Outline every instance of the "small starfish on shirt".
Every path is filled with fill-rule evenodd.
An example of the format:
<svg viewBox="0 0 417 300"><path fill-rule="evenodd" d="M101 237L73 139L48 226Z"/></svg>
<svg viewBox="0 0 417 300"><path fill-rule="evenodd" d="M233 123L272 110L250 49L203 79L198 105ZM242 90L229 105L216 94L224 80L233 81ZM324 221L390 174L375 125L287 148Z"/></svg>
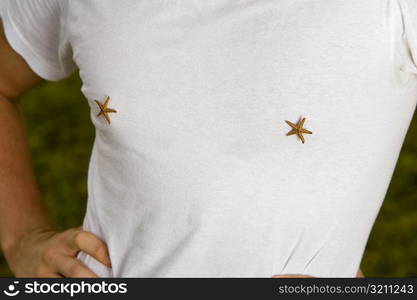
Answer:
<svg viewBox="0 0 417 300"><path fill-rule="evenodd" d="M303 136L303 132L305 134L312 134L312 132L308 130L303 128L304 122L305 122L305 118L304 118L297 124L295 124L289 121L285 120L286 123L291 127L292 127L292 130L286 134L288 136L296 134L301 140L303 144L305 141L305 140Z"/></svg>
<svg viewBox="0 0 417 300"><path fill-rule="evenodd" d="M93 100L96 102L100 109L100 111L97 115L98 118L101 115L103 115L109 124L111 123L110 117L109 117L108 113L114 113L118 112L114 109L110 108L107 107L110 99L110 97L108 96L105 101L104 104L97 100Z"/></svg>

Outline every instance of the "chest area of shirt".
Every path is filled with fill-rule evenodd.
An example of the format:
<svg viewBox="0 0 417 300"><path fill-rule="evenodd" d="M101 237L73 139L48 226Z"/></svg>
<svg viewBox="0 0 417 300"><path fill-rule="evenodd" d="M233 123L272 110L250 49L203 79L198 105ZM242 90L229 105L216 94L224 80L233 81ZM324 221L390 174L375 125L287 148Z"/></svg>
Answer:
<svg viewBox="0 0 417 300"><path fill-rule="evenodd" d="M326 114L330 124L337 114L350 112L352 123L358 111L365 113L380 103L383 96L387 104L392 102L385 91L392 92L397 82L391 59L392 48L382 36L383 17L377 1L338 1L331 1L226 1L212 1L213 5L174 1L136 2L128 1L116 10L112 5L92 2L89 9L80 4L78 10L84 9L85 13L75 16L76 7L70 15L74 57L79 67L83 83L83 91L96 117L101 112L96 99L103 104L109 96L108 108L118 110L107 114L119 121L110 128L120 128L120 134L127 131L149 136L169 136L173 139L187 131L195 136L223 137L228 140L240 132L256 137L272 133L275 127L288 126L282 122L286 119L294 123L303 117L317 119ZM101 114L95 121L96 126L107 130L106 114ZM201 128L199 132L189 128Z"/></svg>
<svg viewBox="0 0 417 300"><path fill-rule="evenodd" d="M116 7L108 2L91 1L89 6L76 1L69 13L69 21L75 60L80 69L84 82L93 85L117 85L124 89L139 88L151 91L157 86L164 86L167 94L172 95L172 89L180 92L210 93L227 90L234 94L240 90L247 94L249 89L269 89L278 85L288 90L299 90L301 85L319 88L323 85L336 84L352 80L359 74L372 76L390 68L391 45L386 42L390 38L384 37L383 27L384 18L382 1L309 1L233 1L217 0L204 3L193 1L129 1Z"/></svg>

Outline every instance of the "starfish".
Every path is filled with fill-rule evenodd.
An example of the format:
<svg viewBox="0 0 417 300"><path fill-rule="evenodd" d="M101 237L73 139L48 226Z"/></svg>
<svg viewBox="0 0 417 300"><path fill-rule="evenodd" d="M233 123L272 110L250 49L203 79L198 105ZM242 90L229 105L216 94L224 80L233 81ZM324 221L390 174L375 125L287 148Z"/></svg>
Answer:
<svg viewBox="0 0 417 300"><path fill-rule="evenodd" d="M109 117L108 113L112 113L111 112L115 113L117 112L115 109L109 108L107 106L110 99L110 97L108 96L105 101L104 104L97 100L93 100L96 102L100 109L100 111L97 115L98 118L101 115L103 115L109 124L111 123L110 117Z"/></svg>
<svg viewBox="0 0 417 300"><path fill-rule="evenodd" d="M285 121L288 125L292 127L292 130L285 135L289 136L295 134L301 139L302 143L306 142L303 136L303 132L305 134L312 134L312 132L308 130L303 128L304 122L305 122L305 118L304 118L297 124L293 124L292 122L285 120Z"/></svg>

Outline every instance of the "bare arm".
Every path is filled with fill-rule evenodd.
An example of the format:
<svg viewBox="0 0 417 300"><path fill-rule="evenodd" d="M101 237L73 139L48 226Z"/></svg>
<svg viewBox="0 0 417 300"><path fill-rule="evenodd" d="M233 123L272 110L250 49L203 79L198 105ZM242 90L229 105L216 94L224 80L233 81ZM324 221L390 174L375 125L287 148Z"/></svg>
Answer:
<svg viewBox="0 0 417 300"><path fill-rule="evenodd" d="M17 98L26 90L41 82L41 78L34 74L22 58L10 48L5 39L1 26L0 29L0 125L0 172L0 239L6 258L16 242L25 233L37 228L50 226L50 223L41 205L40 196L31 168L31 159L23 124L19 110Z"/></svg>
<svg viewBox="0 0 417 300"><path fill-rule="evenodd" d="M70 229L61 233L55 231L43 207L40 194L31 165L31 155L29 149L24 125L19 108L18 97L27 90L39 84L43 80L33 72L21 56L12 49L4 36L2 24L0 21L0 168L0 245L12 271L18 276L37 277L95 277L94 273L89 270L79 261L75 257L78 251L82 250L88 253L103 263L109 265L109 259L106 245L98 238L92 234L81 230L81 228Z"/></svg>

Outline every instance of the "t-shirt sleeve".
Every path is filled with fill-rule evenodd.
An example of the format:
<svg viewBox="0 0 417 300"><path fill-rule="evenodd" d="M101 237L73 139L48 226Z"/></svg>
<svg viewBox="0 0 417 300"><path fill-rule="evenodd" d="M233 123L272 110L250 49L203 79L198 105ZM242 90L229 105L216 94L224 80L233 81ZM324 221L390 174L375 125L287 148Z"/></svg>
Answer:
<svg viewBox="0 0 417 300"><path fill-rule="evenodd" d="M43 78L48 80L55 81L68 77L76 68L73 58L72 51L66 26L66 12L65 14L67 0L1 0L0 13L6 38L13 49L24 58L33 71Z"/></svg>
<svg viewBox="0 0 417 300"><path fill-rule="evenodd" d="M399 0L400 5L402 13L404 29L404 37L406 41L410 51L411 58L413 65L410 69L412 72L417 74L417 0Z"/></svg>

